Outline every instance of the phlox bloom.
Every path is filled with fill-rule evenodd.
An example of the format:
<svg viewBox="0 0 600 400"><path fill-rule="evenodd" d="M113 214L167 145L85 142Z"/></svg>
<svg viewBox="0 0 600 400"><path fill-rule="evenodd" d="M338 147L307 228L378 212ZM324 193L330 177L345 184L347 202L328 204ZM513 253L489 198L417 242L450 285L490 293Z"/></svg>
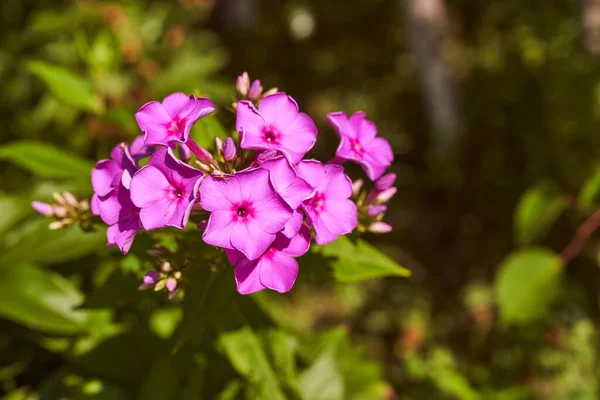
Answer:
<svg viewBox="0 0 600 400"><path fill-rule="evenodd" d="M349 118L342 112L334 112L327 115L328 120L340 138L340 143L336 152L337 157L353 161L361 165L370 180L375 180L379 178L391 164L394 158L392 148L387 140L376 136L377 134L377 129L374 123L366 119L364 112L357 112Z"/></svg>
<svg viewBox="0 0 600 400"><path fill-rule="evenodd" d="M242 294L250 294L267 288L282 293L288 292L295 283L299 270L298 262L293 258L302 256L308 251L310 244L310 230L304 224L297 234L290 239L280 233L261 257L255 260L249 260L241 253L235 250L225 250L231 263L236 266L234 273L238 292Z"/></svg>
<svg viewBox="0 0 600 400"><path fill-rule="evenodd" d="M237 107L236 128L240 134L240 147L244 149L257 150L278 150L283 154L294 164L298 163L316 142L317 132L317 127L308 115L299 111L297 103L289 96L281 92L263 98L260 102L257 110L250 101L239 101Z"/></svg>
<svg viewBox="0 0 600 400"><path fill-rule="evenodd" d="M287 222L292 216L292 210L275 191L269 179L269 172L265 169L253 169L222 177L210 176L205 178L200 188L200 198L201 206L206 210L211 212L203 238L206 243L232 250L237 250L250 260L254 260L260 257L274 241L277 233L281 231Z"/></svg>
<svg viewBox="0 0 600 400"><path fill-rule="evenodd" d="M341 166L332 164L325 165L315 160L305 160L298 164L296 168L298 175L311 185L315 191L313 196L309 199L304 201L304 207L309 225L314 229L316 243L321 245L334 241L338 236L352 232L356 226L358 217L356 204L348 198L352 195L352 184Z"/></svg>
<svg viewBox="0 0 600 400"><path fill-rule="evenodd" d="M171 226L183 229L187 223L192 208L198 197L198 187L203 177L203 173L175 158L171 149L163 147L155 152L150 159L149 164L138 171L131 180L131 200L140 209L140 218L145 229L150 230L166 226Z"/></svg>

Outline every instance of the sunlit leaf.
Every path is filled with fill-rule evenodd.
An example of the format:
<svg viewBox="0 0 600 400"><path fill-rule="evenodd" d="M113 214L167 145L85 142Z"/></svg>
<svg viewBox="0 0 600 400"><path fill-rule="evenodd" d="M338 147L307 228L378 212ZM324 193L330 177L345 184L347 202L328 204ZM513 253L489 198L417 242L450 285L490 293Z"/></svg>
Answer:
<svg viewBox="0 0 600 400"><path fill-rule="evenodd" d="M548 183L543 183L528 190L520 199L515 211L515 234L517 243L524 245L533 243L543 238L560 215L567 208L567 202L565 196L559 192L557 188L553 185Z"/></svg>
<svg viewBox="0 0 600 400"><path fill-rule="evenodd" d="M236 370L249 381L260 394L260 398L266 400L284 400L286 399L277 376L271 366L259 340L250 328L245 328L231 333L223 334L220 338L220 343L230 361Z"/></svg>
<svg viewBox="0 0 600 400"><path fill-rule="evenodd" d="M27 63L27 69L45 83L56 98L68 105L80 110L99 113L103 110L103 105L101 99L94 91L90 82L66 69L62 67L53 65L42 61L31 61Z"/></svg>
<svg viewBox="0 0 600 400"><path fill-rule="evenodd" d="M26 140L7 143L0 147L0 160L6 160L26 169L38 176L53 178L69 178L90 181L90 174L94 164L87 160L77 155L56 147L48 143Z"/></svg>
<svg viewBox="0 0 600 400"><path fill-rule="evenodd" d="M10 319L36 330L55 333L76 333L82 331L86 320L86 313L80 310L73 309L82 301L83 297L79 291L60 275L50 270L40 268L25 264L15 264L0 270L0 316Z"/></svg>
<svg viewBox="0 0 600 400"><path fill-rule="evenodd" d="M215 113L214 113L200 119L193 127L190 134L194 141L201 147L207 149L213 149L215 146L215 138L218 137L223 140L228 136L226 131L216 117Z"/></svg>
<svg viewBox="0 0 600 400"><path fill-rule="evenodd" d="M410 271L399 265L386 255L369 243L361 239L354 243L346 236L342 236L335 241L319 248L324 256L338 258L331 263L334 271L334 276L338 281L345 282L353 282L370 279L388 276L410 276Z"/></svg>
<svg viewBox="0 0 600 400"><path fill-rule="evenodd" d="M496 276L495 288L500 310L500 318L502 322L507 323L523 324L536 320L544 315L548 307L558 294L560 279L563 269L563 262L559 256L549 250L538 248L530 248L517 251L508 255L500 266Z"/></svg>
<svg viewBox="0 0 600 400"><path fill-rule="evenodd" d="M580 205L585 206L589 206L593 205L596 201L600 199L600 168L596 172L585 181L578 195L578 201Z"/></svg>
<svg viewBox="0 0 600 400"><path fill-rule="evenodd" d="M344 400L344 382L338 371L332 350L328 350L318 358L314 364L312 365L299 376L298 382L298 386L304 400Z"/></svg>
<svg viewBox="0 0 600 400"><path fill-rule="evenodd" d="M16 242L0 255L0 270L15 263L24 262L57 263L72 260L101 250L106 247L106 233L101 230L93 232L83 232L80 228L75 226L53 231L48 229L49 220L44 218L33 221L22 227L20 231L13 233L12 239Z"/></svg>

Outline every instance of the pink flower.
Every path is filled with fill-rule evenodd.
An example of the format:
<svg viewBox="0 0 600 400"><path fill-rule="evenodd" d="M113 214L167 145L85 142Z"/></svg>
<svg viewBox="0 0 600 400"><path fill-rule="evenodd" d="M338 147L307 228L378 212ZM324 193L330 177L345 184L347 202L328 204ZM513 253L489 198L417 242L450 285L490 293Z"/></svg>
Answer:
<svg viewBox="0 0 600 400"><path fill-rule="evenodd" d="M287 222L282 232L286 237L290 238L296 235L302 225L303 219L303 213L297 209L302 205L303 201L309 199L313 192L313 188L304 180L297 176L296 172L285 157L281 156L275 156L267 159L260 164L261 168L269 170L270 174L270 181L274 189L290 207L294 210L292 218Z"/></svg>
<svg viewBox="0 0 600 400"><path fill-rule="evenodd" d="M129 146L125 143L119 143L113 149L110 154L111 159L103 160L98 161L96 165L92 170L91 177L93 190L99 196L104 196L108 194L122 182L126 188L129 188L129 182L132 176L139 168L130 153Z"/></svg>
<svg viewBox="0 0 600 400"><path fill-rule="evenodd" d="M261 257L255 260L249 260L241 253L235 250L225 250L231 263L236 266L235 275L237 289L240 294L250 294L267 288L282 293L288 292L293 286L297 278L299 266L294 257L300 257L308 251L310 244L310 232L307 226L303 225L298 234L290 239L279 233L271 245Z"/></svg>
<svg viewBox="0 0 600 400"><path fill-rule="evenodd" d="M176 159L170 148L159 148L150 159L149 164L138 171L131 180L131 199L134 204L141 209L140 218L145 229L149 230L167 226L171 226L183 229L187 223L192 208L198 196L198 187L203 177L202 172Z"/></svg>
<svg viewBox="0 0 600 400"><path fill-rule="evenodd" d="M313 146L316 140L317 129L311 118L304 113L299 112L298 106L294 100L283 92L279 92L262 99L257 110L250 101L240 101L237 106L236 128L240 134L241 140L240 147L244 149L257 150L279 150L294 164L298 163Z"/></svg>
<svg viewBox="0 0 600 400"><path fill-rule="evenodd" d="M128 252L138 231L142 228L139 217L139 209L131 202L129 189L121 182L118 187L114 188L110 193L104 196L98 196L96 193L92 199L92 208L108 226L107 233L108 245L117 245L124 255Z"/></svg>
<svg viewBox="0 0 600 400"><path fill-rule="evenodd" d="M276 192L269 181L269 172L264 169L254 169L223 177L208 176L203 182L200 189L201 206L211 213L203 238L206 243L228 249L241 251L250 261L259 258L275 240L276 233L282 230L287 221L292 217L292 211Z"/></svg>
<svg viewBox="0 0 600 400"><path fill-rule="evenodd" d="M136 114L136 119L140 128L145 134L145 142L146 146L157 145L168 145L172 142L186 142L192 127L197 120L213 112L215 108L211 101L205 98L200 98L196 99L193 95L188 96L183 93L173 93L165 98L162 103L155 101L150 102L141 107Z"/></svg>
<svg viewBox="0 0 600 400"><path fill-rule="evenodd" d="M358 112L354 114L348 119L345 113L341 112L336 112L327 114L327 119L340 137L340 143L336 152L337 157L353 161L361 165L367 175L371 180L375 180L379 178L391 164L394 158L391 146L387 140L377 137L377 129L374 123L365 118L365 112Z"/></svg>
<svg viewBox="0 0 600 400"><path fill-rule="evenodd" d="M354 202L348 199L352 194L352 184L341 166L332 164L325 165L315 160L305 160L298 164L296 168L297 174L312 186L315 190L314 195L308 200L304 201L304 209L306 213L308 222L314 229L316 243L321 245L334 241L339 235L351 233L357 225L357 208Z"/></svg>

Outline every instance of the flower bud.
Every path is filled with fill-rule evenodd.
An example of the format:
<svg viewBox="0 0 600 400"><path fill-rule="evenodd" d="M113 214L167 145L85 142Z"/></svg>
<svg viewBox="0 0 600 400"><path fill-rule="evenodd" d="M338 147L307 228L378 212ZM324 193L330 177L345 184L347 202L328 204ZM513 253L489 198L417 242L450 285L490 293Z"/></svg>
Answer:
<svg viewBox="0 0 600 400"><path fill-rule="evenodd" d="M248 93L250 85L250 80L247 72L244 72L243 74L237 77L236 86L237 92L243 97L245 97Z"/></svg>
<svg viewBox="0 0 600 400"><path fill-rule="evenodd" d="M263 98L276 93L278 92L278 88L272 88L262 94L262 96Z"/></svg>
<svg viewBox="0 0 600 400"><path fill-rule="evenodd" d="M255 80L250 87L249 91L248 96L251 100L257 100L260 96L262 92L263 89L259 80Z"/></svg>
<svg viewBox="0 0 600 400"><path fill-rule="evenodd" d="M166 284L166 280L162 279L163 280L160 280L155 284L154 289L156 291L160 291L165 288Z"/></svg>
<svg viewBox="0 0 600 400"><path fill-rule="evenodd" d="M60 229L64 227L64 225L62 221L54 221L49 224L48 229L52 230L56 230Z"/></svg>
<svg viewBox="0 0 600 400"><path fill-rule="evenodd" d="M153 270L146 273L143 279L143 284L146 285L154 285L159 281L160 277L159 273Z"/></svg>
<svg viewBox="0 0 600 400"><path fill-rule="evenodd" d="M33 201L31 204L32 208L39 213L45 216L49 217L54 215L53 207L50 204L37 201Z"/></svg>
<svg viewBox="0 0 600 400"><path fill-rule="evenodd" d="M73 194L67 191L66 191L62 193L63 197L68 204L76 208L80 207L79 206L79 204L77 200Z"/></svg>
<svg viewBox="0 0 600 400"><path fill-rule="evenodd" d="M173 292L177 287L177 280L174 278L168 278L166 281L166 287L169 292Z"/></svg>
<svg viewBox="0 0 600 400"><path fill-rule="evenodd" d="M362 179L358 179L352 183L352 190L353 196L358 196L358 194L359 194L364 182Z"/></svg>
<svg viewBox="0 0 600 400"><path fill-rule="evenodd" d="M187 163L191 158L191 151L187 145L183 143L180 143L178 148L178 152L179 156L182 161Z"/></svg>
<svg viewBox="0 0 600 400"><path fill-rule="evenodd" d="M223 142L218 136L216 137L215 138L215 143L216 149L218 153L222 153L223 149Z"/></svg>
<svg viewBox="0 0 600 400"><path fill-rule="evenodd" d="M237 151L236 146L232 138L228 137L225 142L223 146L223 158L227 161L231 161L236 158L236 153Z"/></svg>
<svg viewBox="0 0 600 400"><path fill-rule="evenodd" d="M213 158L211 154L206 150L202 148L198 147L195 152L195 154L198 158L198 160L204 164L209 165L213 163Z"/></svg>
<svg viewBox="0 0 600 400"><path fill-rule="evenodd" d="M367 213L369 217L376 217L381 214L387 211L387 206L382 204L380 205L372 205L368 207Z"/></svg>
<svg viewBox="0 0 600 400"><path fill-rule="evenodd" d="M52 195L54 199L55 199L57 203L62 205L66 205L66 201L62 196L62 195L56 192L55 191Z"/></svg>
<svg viewBox="0 0 600 400"><path fill-rule="evenodd" d="M205 220L198 222L197 227L202 230L206 229L206 228L208 224L208 220Z"/></svg>
<svg viewBox="0 0 600 400"><path fill-rule="evenodd" d="M166 272L168 272L172 270L172 267L170 263L168 262L163 262L160 266L161 271Z"/></svg>
<svg viewBox="0 0 600 400"><path fill-rule="evenodd" d="M377 180L375 184L375 188L379 191L383 191L390 188L394 183L396 179L396 174L392 173L388 173Z"/></svg>
<svg viewBox="0 0 600 400"><path fill-rule="evenodd" d="M368 229L370 232L377 233L387 233L391 231L392 231L392 227L388 224L383 222L375 222L370 225L369 225Z"/></svg>
<svg viewBox="0 0 600 400"><path fill-rule="evenodd" d="M62 206L58 205L52 205L53 210L53 214L57 217L61 218L66 217L67 213L68 213L66 208Z"/></svg>
<svg viewBox="0 0 600 400"><path fill-rule="evenodd" d="M395 194L397 192L397 188L395 187L390 187L377 195L376 200L379 203L385 203L389 201Z"/></svg>

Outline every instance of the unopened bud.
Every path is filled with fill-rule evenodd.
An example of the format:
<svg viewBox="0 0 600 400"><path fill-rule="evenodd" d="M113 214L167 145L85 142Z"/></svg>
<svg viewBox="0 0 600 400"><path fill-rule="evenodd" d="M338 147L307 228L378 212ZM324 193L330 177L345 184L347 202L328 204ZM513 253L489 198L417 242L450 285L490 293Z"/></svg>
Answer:
<svg viewBox="0 0 600 400"><path fill-rule="evenodd" d="M177 287L177 280L174 278L168 278L166 281L166 287L169 292L173 292Z"/></svg>
<svg viewBox="0 0 600 400"><path fill-rule="evenodd" d="M57 230L63 228L63 222L59 221L54 221L50 223L48 227L51 230Z"/></svg>
<svg viewBox="0 0 600 400"><path fill-rule="evenodd" d="M166 280L162 279L164 280L160 280L155 284L154 289L155 291L159 291L165 288L166 284Z"/></svg>
<svg viewBox="0 0 600 400"><path fill-rule="evenodd" d="M62 195L56 192L55 191L52 195L54 199L55 199L57 203L62 205L66 205L66 201L62 196Z"/></svg>
<svg viewBox="0 0 600 400"><path fill-rule="evenodd" d="M391 231L392 231L392 226L388 224L383 222L375 222L368 226L368 231L375 233L387 233Z"/></svg>
<svg viewBox="0 0 600 400"><path fill-rule="evenodd" d="M71 218L65 218L61 221L63 225L63 226L67 226L73 224L74 220Z"/></svg>
<svg viewBox="0 0 600 400"><path fill-rule="evenodd" d="M222 150L223 158L227 161L232 161L236 156L237 151L236 146L232 138L228 137L225 142L223 146L223 152Z"/></svg>
<svg viewBox="0 0 600 400"><path fill-rule="evenodd" d="M218 136L216 137L215 138L215 146L218 153L222 153L223 149L223 142Z"/></svg>
<svg viewBox="0 0 600 400"><path fill-rule="evenodd" d="M358 179L352 183L352 190L353 196L358 196L358 195L360 192L364 183L364 182L362 179Z"/></svg>
<svg viewBox="0 0 600 400"><path fill-rule="evenodd" d="M191 158L191 151L187 145L183 143L180 143L178 148L178 152L179 156L182 161L187 163Z"/></svg>
<svg viewBox="0 0 600 400"><path fill-rule="evenodd" d="M66 208L62 206L58 205L53 205L53 211L54 215L61 218L66 217L67 213L68 213Z"/></svg>
<svg viewBox="0 0 600 400"><path fill-rule="evenodd" d="M76 208L80 207L79 206L79 204L77 200L73 194L67 191L66 191L62 193L63 197L68 204Z"/></svg>
<svg viewBox="0 0 600 400"><path fill-rule="evenodd" d="M377 180L375 184L375 188L379 191L383 191L390 188L395 182L396 178L396 174L392 173L390 173L383 176Z"/></svg>
<svg viewBox="0 0 600 400"><path fill-rule="evenodd" d="M237 92L243 97L245 97L248 93L250 85L250 80L247 72L244 72L243 74L237 77L236 86Z"/></svg>
<svg viewBox="0 0 600 400"><path fill-rule="evenodd" d="M385 203L389 201L396 193L398 188L394 187L390 187L377 195L376 200L379 203Z"/></svg>
<svg viewBox="0 0 600 400"><path fill-rule="evenodd" d="M262 94L262 96L263 98L276 93L278 92L278 88L272 88Z"/></svg>
<svg viewBox="0 0 600 400"><path fill-rule="evenodd" d="M213 163L213 158L211 154L206 150L202 148L198 147L195 152L195 154L200 162L209 165Z"/></svg>
<svg viewBox="0 0 600 400"><path fill-rule="evenodd" d="M39 213L45 216L49 217L54 215L53 206L47 203L37 201L33 201L31 204L32 208Z"/></svg>
<svg viewBox="0 0 600 400"><path fill-rule="evenodd" d="M369 217L376 217L381 214L387 211L387 206L382 204L380 205L372 205L368 207L367 213Z"/></svg>
<svg viewBox="0 0 600 400"><path fill-rule="evenodd" d="M168 272L172 270L172 267L170 263L168 262L163 262L160 266L161 271L166 272Z"/></svg>
<svg viewBox="0 0 600 400"><path fill-rule="evenodd" d="M202 230L206 229L207 225L208 225L208 221L207 220L203 220L203 221L198 222L197 227Z"/></svg>
<svg viewBox="0 0 600 400"><path fill-rule="evenodd" d="M152 271L147 272L143 278L143 284L146 285L154 285L159 281L160 277L159 273L156 271L152 270Z"/></svg>
<svg viewBox="0 0 600 400"><path fill-rule="evenodd" d="M183 274L179 271L176 271L173 275L177 280L181 279L182 275Z"/></svg>
<svg viewBox="0 0 600 400"><path fill-rule="evenodd" d="M86 211L90 209L90 205L88 201L86 200L81 200L79 203L79 208L84 211Z"/></svg>
<svg viewBox="0 0 600 400"><path fill-rule="evenodd" d="M251 100L257 100L260 96L262 92L262 88L263 89L259 80L255 80L250 87L249 91L248 96Z"/></svg>
<svg viewBox="0 0 600 400"><path fill-rule="evenodd" d="M208 174L210 174L213 170L213 168L212 167L201 162L197 160L195 162L199 169Z"/></svg>

